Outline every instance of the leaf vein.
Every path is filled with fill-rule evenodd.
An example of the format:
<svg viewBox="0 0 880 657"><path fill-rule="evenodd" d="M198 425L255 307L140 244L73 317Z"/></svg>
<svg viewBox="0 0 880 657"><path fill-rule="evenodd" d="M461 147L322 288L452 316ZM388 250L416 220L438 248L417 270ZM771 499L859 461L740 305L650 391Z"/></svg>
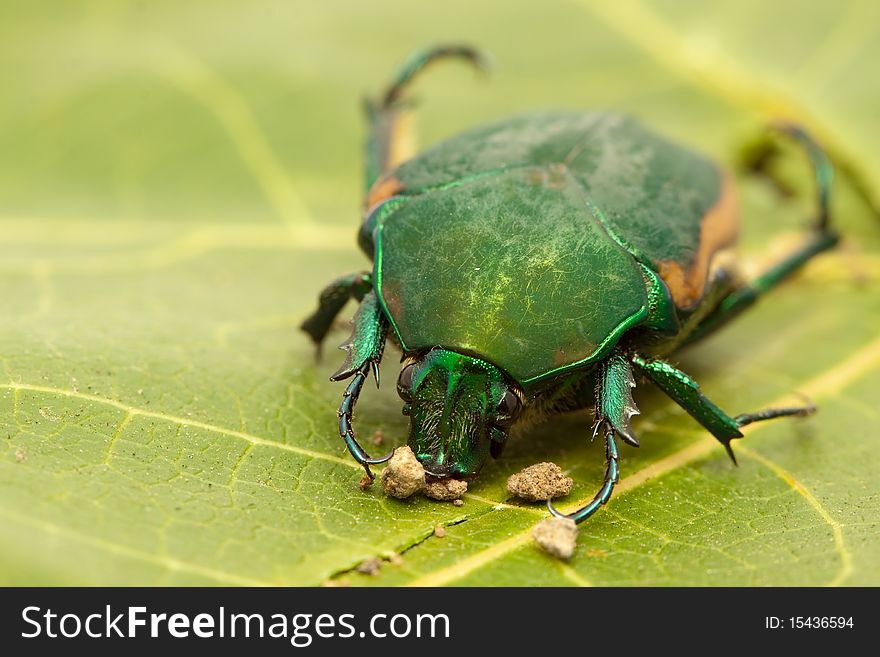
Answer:
<svg viewBox="0 0 880 657"><path fill-rule="evenodd" d="M151 563L175 571L187 572L213 581L242 586L271 586L269 582L225 572L166 556L157 555L121 544L86 535L45 520L39 520L0 507L0 516L16 522L40 529L50 534L54 534L114 554Z"/></svg>
<svg viewBox="0 0 880 657"><path fill-rule="evenodd" d="M842 526L829 512L807 487L781 466L765 456L746 447L740 447L739 453L765 466L780 478L808 503L831 529L835 548L841 560L840 571L825 585L831 587L839 586L853 573L853 557L846 544Z"/></svg>
<svg viewBox="0 0 880 657"><path fill-rule="evenodd" d="M803 392L812 397L833 394L862 377L880 364L880 338L876 338L861 349L857 350L844 362L813 378L802 387ZM441 569L410 582L407 586L435 586L444 585L456 580L524 545L529 541L531 530L528 529L450 566ZM617 488L618 500L621 494L640 486L649 480L683 467L705 456L718 446L714 437L707 437L665 458L660 460L621 480ZM755 424L744 427L743 433L750 435L760 430L766 424ZM566 507L570 509L578 508L590 500L585 499ZM767 405L777 406L786 402L784 397Z"/></svg>
<svg viewBox="0 0 880 657"><path fill-rule="evenodd" d="M39 392L104 404L123 410L131 415L158 419L182 426L192 427L233 437L246 441L255 445L265 446L292 452L314 459L324 460L357 469L361 466L349 460L313 450L275 441L250 434L199 421L131 406L120 401L89 394L48 386L44 386L15 382L0 384L0 389L11 389L17 394L21 391Z"/></svg>

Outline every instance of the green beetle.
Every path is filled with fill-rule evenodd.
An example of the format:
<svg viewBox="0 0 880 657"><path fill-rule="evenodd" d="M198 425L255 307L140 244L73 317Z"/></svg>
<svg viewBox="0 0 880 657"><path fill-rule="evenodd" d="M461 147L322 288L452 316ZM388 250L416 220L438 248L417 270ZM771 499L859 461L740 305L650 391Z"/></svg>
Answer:
<svg viewBox="0 0 880 657"><path fill-rule="evenodd" d="M371 479L370 465L387 461L391 455L372 459L357 442L351 421L356 400L371 370L378 386L378 368L388 334L404 353L397 388L410 422L409 445L430 476L474 479L489 456L499 457L512 426L539 416L594 406L593 436L602 431L607 446L604 484L590 503L566 517L547 503L552 514L581 522L608 501L619 473L617 438L638 447L630 419L638 412L631 396L636 374L651 381L709 430L734 457L729 443L751 422L812 412L813 407L775 408L731 417L704 396L694 380L661 358L720 327L839 238L829 227L828 205L832 168L826 155L800 128L781 127L805 147L816 172L819 213L803 246L751 282L742 282L727 252L737 238L738 212L730 176L704 156L664 139L627 116L611 113L550 112L522 115L466 132L401 163L406 88L415 75L436 58L459 57L481 67L482 57L471 48L452 45L414 53L380 101L368 103L367 196L358 244L373 261L373 271L342 277L322 291L318 310L301 325L319 347L337 314L351 297L360 302L343 366L330 378L335 381L351 378L338 411L340 436Z"/></svg>

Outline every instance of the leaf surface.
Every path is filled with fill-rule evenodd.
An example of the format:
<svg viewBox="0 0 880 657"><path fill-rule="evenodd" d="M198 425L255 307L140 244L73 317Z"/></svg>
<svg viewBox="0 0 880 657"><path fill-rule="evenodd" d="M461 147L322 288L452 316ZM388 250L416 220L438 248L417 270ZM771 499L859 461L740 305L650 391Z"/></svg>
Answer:
<svg viewBox="0 0 880 657"><path fill-rule="evenodd" d="M515 585L880 585L876 451L880 429L880 223L877 219L880 86L875 69L880 50L877 4L638 2L611 3L331 3L50 3L4 2L0 19L0 286L4 303L0 331L0 584L320 584ZM589 415L558 417L512 441L503 459L489 464L460 507L425 500L395 501L357 488L361 473L337 438L335 413L343 388L326 380L341 361L345 327L332 334L321 363L297 327L331 278L370 266L354 246L360 206L360 96L379 89L408 51L451 33L491 50L498 68L488 84L453 65L432 70L418 86L420 142L429 143L470 125L534 107L618 107L733 166L738 149L771 116L803 121L828 145L840 170L833 205L845 242L719 334L681 355L678 361L726 411L740 413L809 396L821 410L808 420L754 425L736 446L742 466L733 468L718 443L647 383L637 388L639 450L622 447L622 478L613 502L582 526L577 552L568 564L548 558L533 546L528 533L547 511L506 499L506 476L539 460L555 460L576 480L567 506L591 498L603 475L602 445L589 443ZM743 260L752 273L792 248L811 212L808 168L795 156L782 170L798 194L782 200L766 182L738 175L744 217ZM400 443L407 429L394 390L396 355L389 349L382 391L366 389L356 417L362 437L383 430L387 445ZM364 558L400 554L372 578L351 571Z"/></svg>

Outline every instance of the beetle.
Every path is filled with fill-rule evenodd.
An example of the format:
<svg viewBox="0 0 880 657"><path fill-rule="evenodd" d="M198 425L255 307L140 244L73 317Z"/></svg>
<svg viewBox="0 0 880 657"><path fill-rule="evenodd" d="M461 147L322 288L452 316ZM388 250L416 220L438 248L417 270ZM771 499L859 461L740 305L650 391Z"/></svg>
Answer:
<svg viewBox="0 0 880 657"><path fill-rule="evenodd" d="M350 380L338 410L340 436L372 481L370 466L388 461L392 454L371 458L356 439L351 414L370 372L379 386L379 365L388 336L403 352L397 389L410 423L408 443L429 476L474 479L489 456L499 458L512 427L540 416L591 407L596 411L591 435L604 435L606 465L603 484L590 503L565 516L548 501L551 514L581 523L609 500L619 476L619 439L637 448L631 417L639 413L631 395L637 376L652 382L719 440L736 463L730 441L742 437L742 426L778 417L808 415L814 406L772 408L731 416L708 399L695 381L664 358L723 326L817 255L839 241L829 222L829 199L833 170L829 158L804 130L794 125L777 126L806 149L817 181L817 214L802 245L753 280L744 281L729 253L737 238L739 215L731 175L705 156L654 133L632 117L610 112L544 112L515 116L453 137L412 158L400 162L407 112L406 91L417 73L436 60L456 57L484 69L481 53L467 46L442 46L413 53L381 98L366 103L368 121L366 199L357 243L373 263L372 270L341 277L322 291L317 309L301 326L319 347L341 309L351 297L359 301L344 363L330 380Z"/></svg>

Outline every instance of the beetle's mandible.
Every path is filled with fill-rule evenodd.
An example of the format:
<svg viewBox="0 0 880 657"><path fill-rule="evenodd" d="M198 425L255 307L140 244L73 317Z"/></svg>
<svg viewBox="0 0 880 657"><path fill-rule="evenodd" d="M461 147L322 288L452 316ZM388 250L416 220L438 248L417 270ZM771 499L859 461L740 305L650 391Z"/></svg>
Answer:
<svg viewBox="0 0 880 657"><path fill-rule="evenodd" d="M467 479L475 478L488 457L501 455L511 427L529 417L595 407L592 435L602 434L607 445L604 484L590 503L565 517L548 502L552 514L582 522L608 501L620 473L617 439L639 446L630 421L638 412L631 396L637 375L654 383L718 439L733 459L731 444L745 424L783 416L807 415L814 407L775 408L731 416L709 400L692 378L663 359L726 323L839 239L829 223L830 161L820 147L801 129L790 124L777 127L805 147L815 173L818 209L802 246L754 279L743 281L728 253L736 241L739 218L731 176L706 157L655 134L630 117L613 113L544 112L513 117L454 137L402 162L407 89L414 76L435 60L454 56L482 67L481 54L466 46L444 46L414 53L382 97L366 104L368 123L366 198L358 244L373 262L372 270L339 278L322 291L318 308L301 326L319 346L343 306L352 297L359 302L344 364L331 378L335 381L350 379L338 411L340 434L353 456L367 470L391 457L371 458L356 440L351 417L362 386L371 373L376 378L387 338L396 343L404 353L397 388L410 421L409 444L429 475Z"/></svg>

